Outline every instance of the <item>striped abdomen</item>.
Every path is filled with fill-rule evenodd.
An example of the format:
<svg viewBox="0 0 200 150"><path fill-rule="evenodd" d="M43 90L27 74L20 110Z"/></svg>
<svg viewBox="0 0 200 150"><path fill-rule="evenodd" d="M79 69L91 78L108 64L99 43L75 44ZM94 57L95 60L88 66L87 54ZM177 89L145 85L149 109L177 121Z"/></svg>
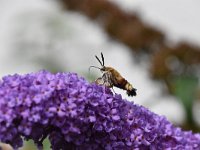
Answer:
<svg viewBox="0 0 200 150"><path fill-rule="evenodd" d="M136 96L136 89L134 88L133 87L126 79L122 78L119 79L114 82L114 86L115 86L122 89L127 91L128 96Z"/></svg>

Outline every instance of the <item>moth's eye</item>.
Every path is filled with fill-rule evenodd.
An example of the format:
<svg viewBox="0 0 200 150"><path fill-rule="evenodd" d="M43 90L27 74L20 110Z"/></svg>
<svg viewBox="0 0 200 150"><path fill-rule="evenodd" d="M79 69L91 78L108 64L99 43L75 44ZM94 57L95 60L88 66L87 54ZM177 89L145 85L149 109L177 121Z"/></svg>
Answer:
<svg viewBox="0 0 200 150"><path fill-rule="evenodd" d="M102 70L100 71L105 71L105 67L104 67L100 69Z"/></svg>

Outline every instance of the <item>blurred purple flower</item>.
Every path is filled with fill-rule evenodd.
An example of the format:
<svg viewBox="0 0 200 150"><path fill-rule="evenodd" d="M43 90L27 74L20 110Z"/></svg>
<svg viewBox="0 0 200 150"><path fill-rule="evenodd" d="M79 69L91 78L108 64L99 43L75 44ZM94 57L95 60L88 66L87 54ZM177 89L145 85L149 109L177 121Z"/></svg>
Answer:
<svg viewBox="0 0 200 150"><path fill-rule="evenodd" d="M0 82L0 141L11 144L15 148L21 147L23 143L22 138L26 140L33 139L38 147L42 147L43 140L47 137L50 139L51 145L53 150L64 149L92 150L99 149L104 149L109 150L113 149L128 150L138 149L143 150L157 150L170 149L189 150L200 149L200 134L194 134L190 132L183 131L179 128L172 125L165 117L154 114L145 108L123 99L120 95L112 95L111 91L104 87L89 83L85 80L72 73L61 73L53 74L46 71L39 71L41 72L22 75L5 76Z"/></svg>

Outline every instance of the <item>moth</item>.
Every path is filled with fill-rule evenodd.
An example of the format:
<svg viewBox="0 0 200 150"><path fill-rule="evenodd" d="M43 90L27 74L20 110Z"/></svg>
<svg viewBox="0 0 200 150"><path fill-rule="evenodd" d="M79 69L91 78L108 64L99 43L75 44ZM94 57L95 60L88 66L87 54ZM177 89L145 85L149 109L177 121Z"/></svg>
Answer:
<svg viewBox="0 0 200 150"><path fill-rule="evenodd" d="M110 88L116 87L121 89L126 90L128 96L136 96L136 90L138 89L136 89L123 77L121 75L118 71L111 67L106 67L104 64L104 58L103 53L101 53L101 57L102 61L100 61L100 60L95 54L96 59L97 59L101 66L101 68L99 67L94 66L90 66L89 70L92 67L99 69L103 74L102 77L97 78L95 81L95 83L99 85L103 85Z"/></svg>

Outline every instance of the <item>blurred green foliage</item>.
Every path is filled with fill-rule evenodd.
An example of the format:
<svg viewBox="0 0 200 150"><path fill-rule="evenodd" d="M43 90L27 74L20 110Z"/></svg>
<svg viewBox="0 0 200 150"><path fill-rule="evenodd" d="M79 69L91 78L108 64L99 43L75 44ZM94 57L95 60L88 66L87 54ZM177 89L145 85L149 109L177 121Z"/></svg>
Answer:
<svg viewBox="0 0 200 150"><path fill-rule="evenodd" d="M20 147L20 150L37 150L37 148L33 141L34 140L27 140L29 141L24 141L24 145L21 149ZM51 150L50 145L51 147L51 145L48 138L46 138L43 142L43 150Z"/></svg>
<svg viewBox="0 0 200 150"><path fill-rule="evenodd" d="M193 104L197 97L198 79L196 76L192 75L181 75L183 76L178 76L173 79L173 91L176 97L178 97L183 105L185 109L186 113L186 123L187 121L186 129L187 127L188 126L193 127L195 129L196 127L195 122L193 116Z"/></svg>

